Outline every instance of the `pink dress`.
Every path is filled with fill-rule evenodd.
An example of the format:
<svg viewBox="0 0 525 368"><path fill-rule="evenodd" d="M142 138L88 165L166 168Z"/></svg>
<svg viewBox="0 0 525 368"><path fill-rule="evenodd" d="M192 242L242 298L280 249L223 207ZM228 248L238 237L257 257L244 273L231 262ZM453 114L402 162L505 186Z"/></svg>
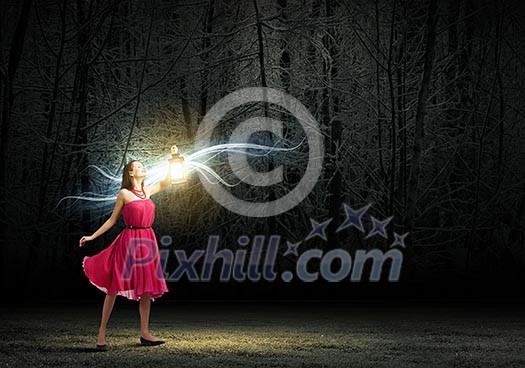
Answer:
<svg viewBox="0 0 525 368"><path fill-rule="evenodd" d="M92 284L107 294L123 296L131 300L139 300L145 294L150 293L152 302L168 290L160 262L158 246L154 231L151 227L155 216L155 204L150 198L143 200L134 200L123 205L123 216L126 227L107 248L92 256L85 256L82 263L84 273ZM149 227L144 229L138 228L128 228L129 226L138 227Z"/></svg>

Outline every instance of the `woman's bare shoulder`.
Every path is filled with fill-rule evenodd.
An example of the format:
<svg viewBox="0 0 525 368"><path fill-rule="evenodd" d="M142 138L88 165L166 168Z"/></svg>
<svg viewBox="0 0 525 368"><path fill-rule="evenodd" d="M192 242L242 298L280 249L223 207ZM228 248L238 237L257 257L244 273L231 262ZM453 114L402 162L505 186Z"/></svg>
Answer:
<svg viewBox="0 0 525 368"><path fill-rule="evenodd" d="M124 200L122 201L126 202L126 198L129 198L129 190L125 189L126 188L121 188L118 193L117 196L117 200Z"/></svg>

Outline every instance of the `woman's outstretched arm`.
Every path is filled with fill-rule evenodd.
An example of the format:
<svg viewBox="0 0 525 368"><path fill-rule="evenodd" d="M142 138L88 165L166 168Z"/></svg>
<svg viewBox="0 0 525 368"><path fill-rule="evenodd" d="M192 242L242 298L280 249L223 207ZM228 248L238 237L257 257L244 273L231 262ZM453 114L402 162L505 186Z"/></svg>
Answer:
<svg viewBox="0 0 525 368"><path fill-rule="evenodd" d="M84 236L80 239L79 246L82 247L87 241L91 241L95 239L107 231L114 226L119 216L121 211L124 204L124 196L122 188L117 196L115 207L112 214L108 220L96 231L90 236Z"/></svg>
<svg viewBox="0 0 525 368"><path fill-rule="evenodd" d="M168 172L165 178L161 181L153 185L147 187L147 191L149 192L151 196L164 190L171 185L171 170L168 169Z"/></svg>

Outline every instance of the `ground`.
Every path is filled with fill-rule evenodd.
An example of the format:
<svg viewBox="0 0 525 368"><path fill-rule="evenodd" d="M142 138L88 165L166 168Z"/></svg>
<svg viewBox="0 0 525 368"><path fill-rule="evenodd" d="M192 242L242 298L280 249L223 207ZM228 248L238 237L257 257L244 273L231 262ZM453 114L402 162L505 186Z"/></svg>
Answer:
<svg viewBox="0 0 525 368"><path fill-rule="evenodd" d="M379 302L325 303L312 302L290 303L245 302L233 303L202 302L196 303L155 300L152 304L150 328L152 334L168 342L160 346L144 347L139 345L139 323L138 304L118 297L108 326L107 343L110 350L101 353L94 350L103 296L98 303L61 303L16 307L4 307L0 309L2 315L0 353L0 367L151 367L155 366L174 367L483 367L525 367L525 316L523 305L511 303L498 304L481 302L459 303L387 303Z"/></svg>

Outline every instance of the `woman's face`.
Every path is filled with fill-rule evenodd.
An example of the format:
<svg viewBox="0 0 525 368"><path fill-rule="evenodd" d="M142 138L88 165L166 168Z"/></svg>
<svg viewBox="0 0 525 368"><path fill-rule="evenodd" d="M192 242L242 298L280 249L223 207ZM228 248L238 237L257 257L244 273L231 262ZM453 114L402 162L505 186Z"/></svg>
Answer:
<svg viewBox="0 0 525 368"><path fill-rule="evenodd" d="M137 161L134 161L132 165L132 170L130 171L130 175L132 178L134 177L139 179L142 178L146 177L147 173L147 171L145 167L143 166L141 162Z"/></svg>

